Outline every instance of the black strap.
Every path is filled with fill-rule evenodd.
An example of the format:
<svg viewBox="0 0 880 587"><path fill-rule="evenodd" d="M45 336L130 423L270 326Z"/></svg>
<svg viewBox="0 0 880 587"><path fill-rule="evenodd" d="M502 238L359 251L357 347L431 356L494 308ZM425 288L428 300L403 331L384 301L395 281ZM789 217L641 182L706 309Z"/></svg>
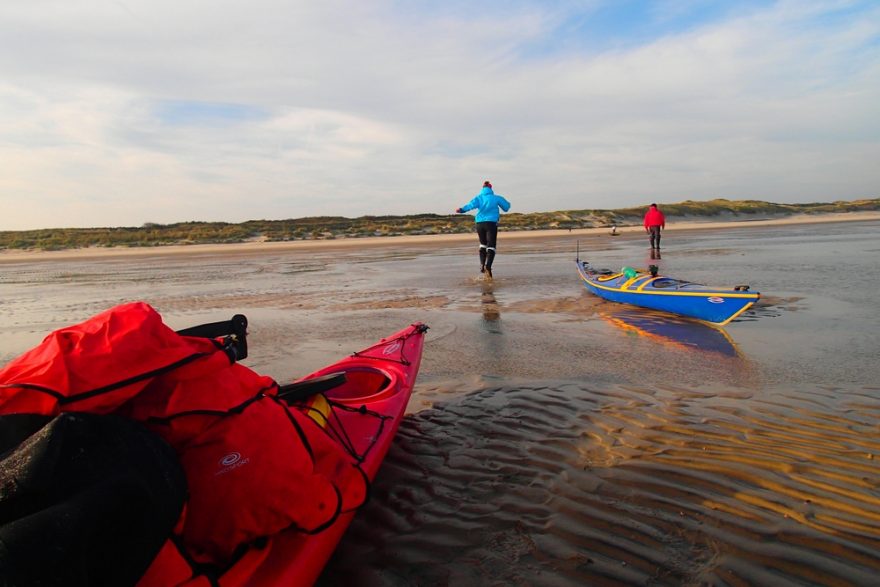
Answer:
<svg viewBox="0 0 880 587"><path fill-rule="evenodd" d="M244 315L236 314L230 320L203 324L176 331L180 335L214 339L221 337L226 337L224 341L224 349L230 356L230 360L233 362L245 359L248 353L246 336L248 321Z"/></svg>

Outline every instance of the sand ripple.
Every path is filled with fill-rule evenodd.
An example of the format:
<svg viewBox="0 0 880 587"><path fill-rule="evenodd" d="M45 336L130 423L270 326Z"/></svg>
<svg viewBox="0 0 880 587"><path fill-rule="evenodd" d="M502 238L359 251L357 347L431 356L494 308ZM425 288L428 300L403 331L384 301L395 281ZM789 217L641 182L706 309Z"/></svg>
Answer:
<svg viewBox="0 0 880 587"><path fill-rule="evenodd" d="M377 481L372 502L359 514L322 579L322 584L397 585L703 585L870 585L880 573L880 442L875 435L880 406L875 394L829 389L814 393L704 391L629 387L590 389L577 382L554 385L476 386L470 393L407 417Z"/></svg>

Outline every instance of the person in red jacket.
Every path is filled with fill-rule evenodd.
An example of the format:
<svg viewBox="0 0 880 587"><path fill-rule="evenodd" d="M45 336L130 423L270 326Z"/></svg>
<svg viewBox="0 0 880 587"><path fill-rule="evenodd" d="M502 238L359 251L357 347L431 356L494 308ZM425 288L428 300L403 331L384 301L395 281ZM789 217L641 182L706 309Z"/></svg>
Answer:
<svg viewBox="0 0 880 587"><path fill-rule="evenodd" d="M661 229L665 229L665 216L658 208L656 203L652 203L646 213L644 219L644 227L649 236L652 249L660 250Z"/></svg>

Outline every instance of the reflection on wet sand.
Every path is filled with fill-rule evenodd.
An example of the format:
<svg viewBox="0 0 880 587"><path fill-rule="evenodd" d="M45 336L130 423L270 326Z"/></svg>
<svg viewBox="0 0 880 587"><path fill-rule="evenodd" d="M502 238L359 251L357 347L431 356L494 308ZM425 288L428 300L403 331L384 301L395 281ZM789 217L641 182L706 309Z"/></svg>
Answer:
<svg viewBox="0 0 880 587"><path fill-rule="evenodd" d="M483 319L487 322L494 322L500 319L500 308L494 294L493 281L489 280L485 280L481 282L482 296L481 303Z"/></svg>
<svg viewBox="0 0 880 587"><path fill-rule="evenodd" d="M735 391L629 388L594 390L577 383L542 383L538 386L486 387L414 415L406 421L374 488L373 501L356 519L320 584L399 585L778 585L785 584L874 585L880 568L880 499L872 489L880 485L880 471L872 458L880 453L880 443L873 434L880 405L866 394L840 406L833 392L804 400L800 394L770 396L759 399Z"/></svg>
<svg viewBox="0 0 880 587"><path fill-rule="evenodd" d="M700 352L713 352L729 357L739 357L738 348L731 337L724 329L668 314L611 303L604 303L597 306L596 312L601 318L628 333L646 338L660 343Z"/></svg>

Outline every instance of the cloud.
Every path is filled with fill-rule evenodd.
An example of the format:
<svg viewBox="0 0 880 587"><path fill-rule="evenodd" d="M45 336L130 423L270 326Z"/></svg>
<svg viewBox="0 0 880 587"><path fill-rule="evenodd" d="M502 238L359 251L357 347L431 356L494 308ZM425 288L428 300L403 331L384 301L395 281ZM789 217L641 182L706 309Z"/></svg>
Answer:
<svg viewBox="0 0 880 587"><path fill-rule="evenodd" d="M880 157L880 7L870 1L746 2L723 10L714 2L526 2L450 3L221 1L206 7L167 1L77 2L38 1L0 5L0 178L1 230L57 226L111 226L192 220L242 220L322 215L448 213L476 192L486 177L521 211L615 207L723 196L790 202L877 197L880 174L873 163Z"/></svg>

